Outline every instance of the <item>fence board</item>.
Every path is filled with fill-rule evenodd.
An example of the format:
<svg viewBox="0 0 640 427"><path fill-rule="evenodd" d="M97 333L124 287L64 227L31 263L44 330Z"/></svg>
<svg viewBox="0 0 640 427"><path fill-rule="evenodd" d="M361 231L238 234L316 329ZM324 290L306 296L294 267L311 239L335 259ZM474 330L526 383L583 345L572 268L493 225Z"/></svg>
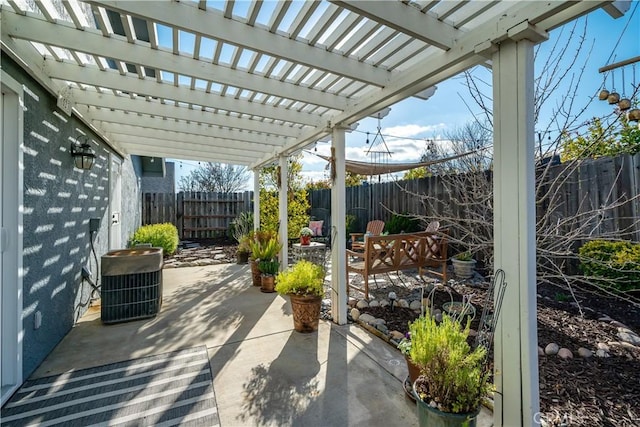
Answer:
<svg viewBox="0 0 640 427"><path fill-rule="evenodd" d="M624 197L628 200L637 196L640 189L640 154L633 156L626 155L615 158L602 158L585 162L571 173L565 164L551 166L542 178L542 169L538 171L538 179L545 179L544 190L552 192L557 189L557 196L550 200L543 200L537 205L536 214L538 222L545 213L549 216L548 220L555 223L602 206L620 197ZM368 221L374 219L389 221L393 211L423 216L444 215L446 207L462 218L464 207L451 202L452 196L440 177L434 176L409 181L378 183L346 188L346 213L356 216L358 226L362 231ZM607 211L607 216L598 227L597 223L581 224L594 229L594 236L611 231L632 231L636 240L640 240L640 230L635 221L640 215L640 199ZM331 209L331 189L311 190L308 195L311 208ZM443 202L435 208L437 212L427 212L420 198L415 194L427 194ZM547 212L549 206L554 206L554 213ZM485 178L492 180L490 172ZM539 195L546 193L542 190ZM633 225L634 229L628 230Z"/></svg>

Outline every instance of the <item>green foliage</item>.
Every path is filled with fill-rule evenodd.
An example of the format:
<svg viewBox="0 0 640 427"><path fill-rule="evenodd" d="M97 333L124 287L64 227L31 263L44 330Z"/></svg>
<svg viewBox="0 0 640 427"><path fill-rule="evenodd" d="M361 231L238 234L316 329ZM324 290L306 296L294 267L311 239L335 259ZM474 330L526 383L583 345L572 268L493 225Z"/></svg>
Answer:
<svg viewBox="0 0 640 427"><path fill-rule="evenodd" d="M360 186L366 180L366 176L357 174L352 172L346 171L345 180L345 187L349 187ZM308 191L326 189L331 189L332 185L332 182L330 178L321 180L308 182L305 187Z"/></svg>
<svg viewBox="0 0 640 427"><path fill-rule="evenodd" d="M604 125L599 118L594 118L589 125L585 134L576 134L573 136L567 132L563 132L561 146L561 161L565 161L606 156L614 156L622 154L635 154L640 152L640 130L630 124L623 114L617 121L611 124Z"/></svg>
<svg viewBox="0 0 640 427"><path fill-rule="evenodd" d="M241 212L233 221L230 226L230 234L236 241L240 243L243 237L248 235L252 231L254 227L254 220L253 213L249 212Z"/></svg>
<svg viewBox="0 0 640 427"><path fill-rule="evenodd" d="M489 372L485 365L486 350L481 346L472 350L467 341L470 326L468 321L465 328L447 315L443 315L442 321L438 324L434 318L428 317L420 317L409 325L411 340L410 359L420 368L421 374L420 381L424 388L420 388L421 393L420 398L427 403L434 401L440 411L452 413L463 413L475 411L480 405L483 397L490 391Z"/></svg>
<svg viewBox="0 0 640 427"><path fill-rule="evenodd" d="M262 274L269 275L274 275L278 273L279 267L280 265L278 261L274 259L269 259L271 260L262 260L258 262L258 266L259 270Z"/></svg>
<svg viewBox="0 0 640 427"><path fill-rule="evenodd" d="M239 244L237 250L238 253L250 253L252 252L251 245L251 241L252 239L250 234L247 234L240 239Z"/></svg>
<svg viewBox="0 0 640 427"><path fill-rule="evenodd" d="M624 291L636 289L640 289L640 244L624 241L619 241L593 240L586 243L579 249L580 269L584 272L585 276L589 276L602 279L596 280L597 284L617 290Z"/></svg>
<svg viewBox="0 0 640 427"><path fill-rule="evenodd" d="M417 168L411 169L404 174L402 178L404 180L411 180L416 179L423 178L433 175L428 171L427 167L419 167Z"/></svg>
<svg viewBox="0 0 640 427"><path fill-rule="evenodd" d="M252 258L256 260L270 260L276 258L277 255L282 247L278 240L277 235L272 231L258 231L253 234L253 239L250 240L251 253Z"/></svg>
<svg viewBox="0 0 640 427"><path fill-rule="evenodd" d="M454 256L454 258L460 261L471 261L473 260L473 256L471 252L469 251L465 251Z"/></svg>
<svg viewBox="0 0 640 427"><path fill-rule="evenodd" d="M385 231L391 234L396 234L404 232L414 232L419 230L420 224L420 220L414 217L410 217L407 213L400 215L396 214L392 214L390 219L385 225Z"/></svg>
<svg viewBox="0 0 640 427"><path fill-rule="evenodd" d="M357 226L357 218L356 216L351 214L347 214L345 218L345 224L346 234L348 235L351 233L357 232L356 228Z"/></svg>
<svg viewBox="0 0 640 427"><path fill-rule="evenodd" d="M323 267L305 260L301 260L286 270L279 273L276 279L276 285L275 290L281 294L312 295L322 296L324 293L324 277L325 273Z"/></svg>
<svg viewBox="0 0 640 427"><path fill-rule="evenodd" d="M301 171L302 165L298 157L293 157L289 159L288 188L287 192L288 198L288 213L287 217L288 225L288 238L294 238L298 237L298 231L309 223L309 217L307 213L310 207L308 199L307 191L303 188ZM278 231L280 220L279 214L278 185L278 175L281 169L277 167L264 168L260 176L260 229L267 230Z"/></svg>
<svg viewBox="0 0 640 427"><path fill-rule="evenodd" d="M131 245L134 246L139 244L150 243L154 247L162 247L165 256L172 255L177 249L179 241L178 230L172 223L163 223L161 224L154 224L142 226L136 230L131 240Z"/></svg>
<svg viewBox="0 0 640 427"><path fill-rule="evenodd" d="M403 355L408 356L410 355L411 347L411 342L410 338L406 337L404 337L397 345L397 347Z"/></svg>
<svg viewBox="0 0 640 427"><path fill-rule="evenodd" d="M565 293L561 292L556 292L554 295L554 300L560 302L565 302L569 300L569 295Z"/></svg>

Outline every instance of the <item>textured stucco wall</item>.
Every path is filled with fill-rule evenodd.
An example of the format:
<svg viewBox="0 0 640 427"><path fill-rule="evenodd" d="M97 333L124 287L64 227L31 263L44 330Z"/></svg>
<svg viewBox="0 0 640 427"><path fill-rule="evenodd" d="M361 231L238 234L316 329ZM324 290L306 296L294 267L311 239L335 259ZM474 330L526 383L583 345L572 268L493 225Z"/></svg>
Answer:
<svg viewBox="0 0 640 427"><path fill-rule="evenodd" d="M69 117L56 107L56 99L30 77L16 64L3 54L1 68L24 86L24 167L23 298L24 357L23 374L26 379L70 329L74 323L87 309L91 296L91 287L81 279L81 267L89 264L95 280L97 275L96 262L91 254L89 219L95 217L101 218L100 229L94 244L98 261L108 248L109 204L109 173L111 150L76 117ZM124 159L122 165L122 204L128 212L122 227L122 235L129 235L140 222L140 197L139 184L134 165L130 159ZM94 167L89 171L75 170L69 150L71 144L79 135L87 136L97 156ZM36 313L42 314L42 325L36 330L34 319Z"/></svg>
<svg viewBox="0 0 640 427"><path fill-rule="evenodd" d="M165 177L142 176L141 187L143 193L175 193L175 164L172 162L165 162Z"/></svg>

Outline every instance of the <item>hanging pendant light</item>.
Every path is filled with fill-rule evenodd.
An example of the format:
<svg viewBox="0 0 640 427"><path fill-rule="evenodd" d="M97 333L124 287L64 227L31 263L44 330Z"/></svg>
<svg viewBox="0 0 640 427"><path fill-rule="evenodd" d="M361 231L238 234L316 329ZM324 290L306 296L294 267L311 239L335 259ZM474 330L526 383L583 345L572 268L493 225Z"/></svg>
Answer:
<svg viewBox="0 0 640 427"><path fill-rule="evenodd" d="M640 109L635 108L628 111L628 120L631 121L640 121Z"/></svg>

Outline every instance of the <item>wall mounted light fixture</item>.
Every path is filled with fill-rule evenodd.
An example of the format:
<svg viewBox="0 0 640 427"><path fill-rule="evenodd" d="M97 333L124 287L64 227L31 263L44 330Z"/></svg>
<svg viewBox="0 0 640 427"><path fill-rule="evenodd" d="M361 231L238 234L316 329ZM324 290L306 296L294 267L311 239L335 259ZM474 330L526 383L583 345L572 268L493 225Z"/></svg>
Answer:
<svg viewBox="0 0 640 427"><path fill-rule="evenodd" d="M96 156L94 152L91 148L85 137L84 142L80 142L78 137L75 142L71 144L70 152L74 160L75 167L79 169L83 169L87 170L92 168Z"/></svg>

